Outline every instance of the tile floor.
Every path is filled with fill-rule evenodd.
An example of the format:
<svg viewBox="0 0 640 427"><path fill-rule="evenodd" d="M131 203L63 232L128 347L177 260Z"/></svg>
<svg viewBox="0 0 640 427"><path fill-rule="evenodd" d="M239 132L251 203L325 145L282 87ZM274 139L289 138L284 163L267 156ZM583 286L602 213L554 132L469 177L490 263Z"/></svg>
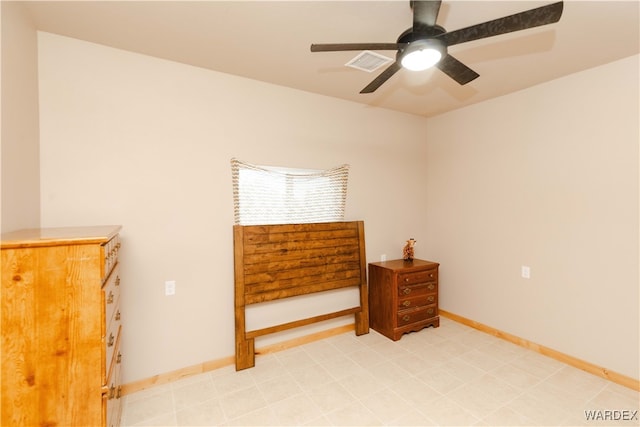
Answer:
<svg viewBox="0 0 640 427"><path fill-rule="evenodd" d="M404 335L400 341L394 342L375 332L360 337L347 333L277 353L257 357L255 368L237 372L231 366L125 396L122 424L126 426L185 426L318 425L341 426L410 425L512 426L521 425L550 426L616 425L639 425L639 393L442 317L440 327ZM588 421L587 412L598 419Z"/></svg>

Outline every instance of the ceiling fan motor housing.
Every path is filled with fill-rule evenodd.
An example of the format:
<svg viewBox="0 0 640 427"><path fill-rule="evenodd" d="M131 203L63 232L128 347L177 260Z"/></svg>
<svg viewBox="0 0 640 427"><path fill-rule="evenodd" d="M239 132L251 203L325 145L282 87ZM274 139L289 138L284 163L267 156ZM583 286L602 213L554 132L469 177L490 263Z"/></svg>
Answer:
<svg viewBox="0 0 640 427"><path fill-rule="evenodd" d="M402 46L398 48L396 57L398 61L401 61L402 57L409 51L428 47L439 51L442 57L446 56L447 52L447 47L445 42L435 37L439 35L447 32L443 27L436 25L429 27L423 26L417 34L412 27L405 31L397 38L397 43ZM429 41L429 43L422 43L425 41Z"/></svg>

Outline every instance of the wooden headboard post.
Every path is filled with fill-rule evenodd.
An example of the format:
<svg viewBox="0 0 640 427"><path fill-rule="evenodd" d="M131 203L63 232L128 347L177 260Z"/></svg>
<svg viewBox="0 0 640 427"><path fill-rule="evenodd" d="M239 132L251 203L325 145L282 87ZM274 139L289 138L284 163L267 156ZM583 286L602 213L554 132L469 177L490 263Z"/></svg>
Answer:
<svg viewBox="0 0 640 427"><path fill-rule="evenodd" d="M255 341L256 337L351 314L355 314L355 331L358 336L369 332L368 306L368 294L366 276L366 260L363 221L344 222L243 226L234 225L235 333L236 357L236 371L255 366ZM358 286L360 298L358 306L252 331L246 331L246 305L353 286Z"/></svg>
<svg viewBox="0 0 640 427"><path fill-rule="evenodd" d="M234 251L235 309L235 338L236 370L246 369L255 365L255 346L253 338L247 340L246 333L245 298L244 276L243 272L244 258L243 245L235 242L243 242L244 231L244 227L240 226L234 226Z"/></svg>
<svg viewBox="0 0 640 427"><path fill-rule="evenodd" d="M359 245L360 255L360 273L361 283L359 284L360 288L360 304L361 310L355 313L355 327L356 335L358 336L369 333L369 319L368 296L368 290L366 278L366 272L367 268L364 237L364 221L357 221L358 229L358 234L362 237Z"/></svg>

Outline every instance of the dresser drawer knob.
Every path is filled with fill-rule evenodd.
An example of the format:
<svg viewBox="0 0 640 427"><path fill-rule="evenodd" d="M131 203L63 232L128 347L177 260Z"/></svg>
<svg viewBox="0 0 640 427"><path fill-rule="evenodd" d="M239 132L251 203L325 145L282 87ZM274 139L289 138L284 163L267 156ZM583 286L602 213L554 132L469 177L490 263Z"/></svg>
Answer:
<svg viewBox="0 0 640 427"><path fill-rule="evenodd" d="M430 273L429 276L430 278L434 278L434 274L432 273Z"/></svg>
<svg viewBox="0 0 640 427"><path fill-rule="evenodd" d="M430 296L428 296L427 301L429 302L433 302L435 301L435 297L432 295Z"/></svg>
<svg viewBox="0 0 640 427"><path fill-rule="evenodd" d="M429 315L434 314L435 310L433 308L429 308L427 311L427 312Z"/></svg>
<svg viewBox="0 0 640 427"><path fill-rule="evenodd" d="M116 321L119 321L121 318L121 314L119 309L116 313L115 318Z"/></svg>
<svg viewBox="0 0 640 427"><path fill-rule="evenodd" d="M112 347L114 345L114 341L115 339L113 334L111 333L109 337L107 345L108 347Z"/></svg>
<svg viewBox="0 0 640 427"><path fill-rule="evenodd" d="M404 315L403 318L404 321L408 321L410 320L410 316L408 315Z"/></svg>
<svg viewBox="0 0 640 427"><path fill-rule="evenodd" d="M112 292L110 290L107 300L107 304L112 304L114 301L114 296Z"/></svg>
<svg viewBox="0 0 640 427"><path fill-rule="evenodd" d="M433 290L435 289L435 285L434 284L430 284L427 286L428 290Z"/></svg>
<svg viewBox="0 0 640 427"><path fill-rule="evenodd" d="M404 280L405 282L409 282L409 278L405 278Z"/></svg>
<svg viewBox="0 0 640 427"><path fill-rule="evenodd" d="M120 277L118 276L116 277L115 286L120 286Z"/></svg>
<svg viewBox="0 0 640 427"><path fill-rule="evenodd" d="M411 293L411 288L403 288L403 292L406 296L407 295Z"/></svg>
<svg viewBox="0 0 640 427"><path fill-rule="evenodd" d="M408 300L406 300L401 304L405 307L409 307L411 304L412 303Z"/></svg>

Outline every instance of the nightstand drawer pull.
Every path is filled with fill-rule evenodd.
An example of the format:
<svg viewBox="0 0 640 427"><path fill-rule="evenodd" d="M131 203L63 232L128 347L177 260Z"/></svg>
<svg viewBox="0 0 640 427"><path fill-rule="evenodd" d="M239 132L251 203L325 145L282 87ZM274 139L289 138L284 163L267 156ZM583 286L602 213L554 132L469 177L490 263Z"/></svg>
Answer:
<svg viewBox="0 0 640 427"><path fill-rule="evenodd" d="M436 287L435 284L428 284L427 287L428 290L433 291L435 288Z"/></svg>
<svg viewBox="0 0 640 427"><path fill-rule="evenodd" d="M410 294L411 292L411 288L403 288L403 291L402 292L406 295Z"/></svg>
<svg viewBox="0 0 640 427"><path fill-rule="evenodd" d="M427 297L427 302L429 303L433 303L435 300L435 296L433 295L431 295Z"/></svg>
<svg viewBox="0 0 640 427"><path fill-rule="evenodd" d="M118 321L122 318L121 317L120 310L118 310L115 316L115 320ZM432 296L431 298L433 298Z"/></svg>
<svg viewBox="0 0 640 427"><path fill-rule="evenodd" d="M430 316L431 315L435 313L435 309L433 308L429 308L428 310L427 308L427 312Z"/></svg>
<svg viewBox="0 0 640 427"><path fill-rule="evenodd" d="M405 307L409 307L411 305L411 301L410 300L406 300L401 304Z"/></svg>
<svg viewBox="0 0 640 427"><path fill-rule="evenodd" d="M407 322L409 321L411 317L408 315L404 315L403 318L404 321Z"/></svg>
<svg viewBox="0 0 640 427"><path fill-rule="evenodd" d="M111 333L109 337L109 339L107 345L108 347L112 347L114 344L115 338L113 334Z"/></svg>
<svg viewBox="0 0 640 427"><path fill-rule="evenodd" d="M113 292L110 291L107 299L107 304L112 304L114 301L114 296Z"/></svg>

